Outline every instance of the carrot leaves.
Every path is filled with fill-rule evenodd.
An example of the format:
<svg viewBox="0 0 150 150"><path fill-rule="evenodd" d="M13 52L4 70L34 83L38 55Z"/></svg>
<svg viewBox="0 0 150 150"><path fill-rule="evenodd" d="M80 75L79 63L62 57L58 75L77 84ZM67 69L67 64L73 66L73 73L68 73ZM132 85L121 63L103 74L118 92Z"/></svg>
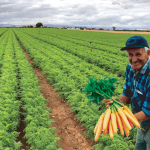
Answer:
<svg viewBox="0 0 150 150"><path fill-rule="evenodd" d="M115 88L114 83L118 80L114 78L102 79L96 80L96 78L89 78L88 85L86 86L85 87L81 92L81 93L86 92L87 94L88 104L90 104L92 102L97 104L104 99L109 99L113 96Z"/></svg>

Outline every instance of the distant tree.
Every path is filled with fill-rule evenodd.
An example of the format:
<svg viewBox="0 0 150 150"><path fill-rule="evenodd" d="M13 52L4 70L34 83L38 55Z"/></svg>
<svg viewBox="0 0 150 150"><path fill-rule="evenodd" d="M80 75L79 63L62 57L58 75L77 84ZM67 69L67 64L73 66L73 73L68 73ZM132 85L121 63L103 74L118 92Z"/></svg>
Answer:
<svg viewBox="0 0 150 150"><path fill-rule="evenodd" d="M116 27L112 26L114 27L112 27L115 32Z"/></svg>
<svg viewBox="0 0 150 150"><path fill-rule="evenodd" d="M84 28L82 27L80 27L80 30L84 30Z"/></svg>
<svg viewBox="0 0 150 150"><path fill-rule="evenodd" d="M33 28L32 24L30 27L29 25L29 28Z"/></svg>
<svg viewBox="0 0 150 150"><path fill-rule="evenodd" d="M63 29L67 29L64 25L62 28Z"/></svg>
<svg viewBox="0 0 150 150"><path fill-rule="evenodd" d="M99 30L105 30L103 28L99 28Z"/></svg>
<svg viewBox="0 0 150 150"><path fill-rule="evenodd" d="M36 25L37 28L42 26L44 25L40 22L39 21Z"/></svg>

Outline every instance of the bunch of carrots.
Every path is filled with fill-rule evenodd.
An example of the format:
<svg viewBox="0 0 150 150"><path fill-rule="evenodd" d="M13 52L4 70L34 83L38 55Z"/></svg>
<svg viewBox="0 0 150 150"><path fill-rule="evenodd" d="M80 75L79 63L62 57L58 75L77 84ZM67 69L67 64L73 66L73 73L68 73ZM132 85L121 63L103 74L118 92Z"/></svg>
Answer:
<svg viewBox="0 0 150 150"><path fill-rule="evenodd" d="M111 99L114 101L107 109L104 113L102 113L95 127L94 132L96 134L95 137L95 141L97 141L98 140L101 133L103 132L103 135L109 134L111 139L113 139L115 133L116 135L117 133L118 127L120 130L120 132L123 136L124 134L124 130L127 137L129 136L129 130L133 127L133 123L136 127L140 128L140 125L138 121L129 108L125 105L122 105L124 104L116 101L117 100Z"/></svg>
<svg viewBox="0 0 150 150"><path fill-rule="evenodd" d="M88 85L80 92L86 92L87 94L88 103L90 104L92 102L97 104L98 106L100 102L101 101L105 99L110 99L114 102L111 104L110 104L106 111L103 113L101 115L95 127L94 132L96 134L95 137L95 141L97 141L98 140L101 133L103 133L103 135L110 134L110 136L111 140L114 136L115 133L116 135L119 127L120 131L120 132L123 136L125 131L125 133L128 138L129 134L129 130L133 127L133 123L136 127L140 128L140 125L138 121L129 108L120 101L115 100L113 97L115 88L114 84L117 80L114 78L102 79L96 80L96 78L89 78L89 80Z"/></svg>

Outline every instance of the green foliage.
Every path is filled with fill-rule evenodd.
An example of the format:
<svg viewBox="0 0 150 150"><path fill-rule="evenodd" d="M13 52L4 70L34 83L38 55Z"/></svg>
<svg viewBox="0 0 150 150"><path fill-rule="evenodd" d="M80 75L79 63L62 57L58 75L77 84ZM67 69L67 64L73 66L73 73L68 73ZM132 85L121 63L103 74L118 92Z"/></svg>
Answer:
<svg viewBox="0 0 150 150"><path fill-rule="evenodd" d="M14 49L12 43L12 37L11 39L12 33L10 29L5 35L3 38L3 40L0 40L1 47L0 58L1 59L0 66L1 73L0 76L0 86L1 84L0 93L0 140L0 149L3 150L19 150L21 145L22 145L21 142L16 142L19 133L16 132L18 125L19 127L20 115L19 117L20 102L17 100L18 96L18 82L16 70L17 70L17 65L15 61L15 57L13 49Z"/></svg>
<svg viewBox="0 0 150 150"><path fill-rule="evenodd" d="M96 150L104 149L105 150L119 150L117 149L122 150L132 150L134 147L133 143L127 138L124 138L124 139L120 136L117 134L115 134L113 139L112 140L109 136L109 134L108 134L104 136L102 135L101 135L98 141L100 141L100 143L97 143L99 144L93 146L92 148Z"/></svg>
<svg viewBox="0 0 150 150"><path fill-rule="evenodd" d="M55 128L51 126L54 121L55 120L49 119L50 113L50 109L46 106L45 102L47 102L47 101L41 94L41 90L42 90L38 83L38 79L35 75L35 73L32 69L25 56L21 48L19 46L18 48L18 43L15 37L16 36L13 36L14 48L15 48L16 60L18 67L18 74L20 90L19 96L20 94L22 104L23 104L22 108L23 108L24 121L26 126L25 131L26 133L24 138L28 139L27 140L27 142L30 146L29 149L32 150L53 150L62 149L58 147L57 142L60 138L56 137L55 133Z"/></svg>
<svg viewBox="0 0 150 150"><path fill-rule="evenodd" d="M114 92L115 88L114 83L118 80L114 78L103 79L99 79L97 82L96 78L92 79L94 78L89 78L88 84L81 92L81 93L85 92L87 93L88 103L89 105L92 102L98 104L99 104L99 102L106 98L108 99L114 95Z"/></svg>

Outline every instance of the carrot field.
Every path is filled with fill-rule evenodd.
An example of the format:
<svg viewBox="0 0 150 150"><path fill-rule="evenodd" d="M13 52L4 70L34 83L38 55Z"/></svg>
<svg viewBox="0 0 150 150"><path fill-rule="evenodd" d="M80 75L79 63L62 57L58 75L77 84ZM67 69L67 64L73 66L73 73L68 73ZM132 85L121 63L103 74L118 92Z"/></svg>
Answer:
<svg viewBox="0 0 150 150"><path fill-rule="evenodd" d="M35 150L70 150L79 149L78 144L81 150L109 150L132 150L134 147L136 136L136 127L132 128L128 137L119 133L115 134L113 140L107 135L101 135L97 142L94 141L94 128L100 116L106 109L104 102L102 101L97 105L93 103L88 104L86 94L81 92L87 84L89 78L103 79L104 78L115 78L118 80L115 84L115 97L118 98L122 93L124 83L126 67L128 63L128 57L126 51L120 51L120 48L125 46L125 43L128 38L135 34L85 31L68 30L49 28L0 28L0 45L1 49L0 54L0 117L0 150L18 150L22 149ZM64 138L69 136L62 132L60 137L58 134L62 123L59 124L59 120L58 120L65 109L68 110L67 117L73 119L77 119L76 124L83 128L83 133L79 132L77 136L74 125L70 128L72 122L68 120L66 132L70 129L72 134L76 137L76 145L70 143L75 139L68 141ZM25 146L23 147L24 144L19 137L21 133L18 129L20 125L21 116L22 114L24 127L24 131ZM50 97L51 103L47 98L43 96L42 92L49 95L56 91L55 97L61 98L61 103L51 100L54 98ZM39 82L39 78L45 78L45 84L42 88ZM150 35L146 34L137 34L144 36L150 44ZM41 71L42 73L37 77L33 68ZM46 90L49 85L55 88L50 91ZM55 115L56 111L60 112L59 117L57 120ZM67 146L61 142L63 137L66 142ZM53 103L55 104L56 110L53 109ZM82 135L85 139L82 141L81 137ZM67 104L63 109L60 107Z"/></svg>

